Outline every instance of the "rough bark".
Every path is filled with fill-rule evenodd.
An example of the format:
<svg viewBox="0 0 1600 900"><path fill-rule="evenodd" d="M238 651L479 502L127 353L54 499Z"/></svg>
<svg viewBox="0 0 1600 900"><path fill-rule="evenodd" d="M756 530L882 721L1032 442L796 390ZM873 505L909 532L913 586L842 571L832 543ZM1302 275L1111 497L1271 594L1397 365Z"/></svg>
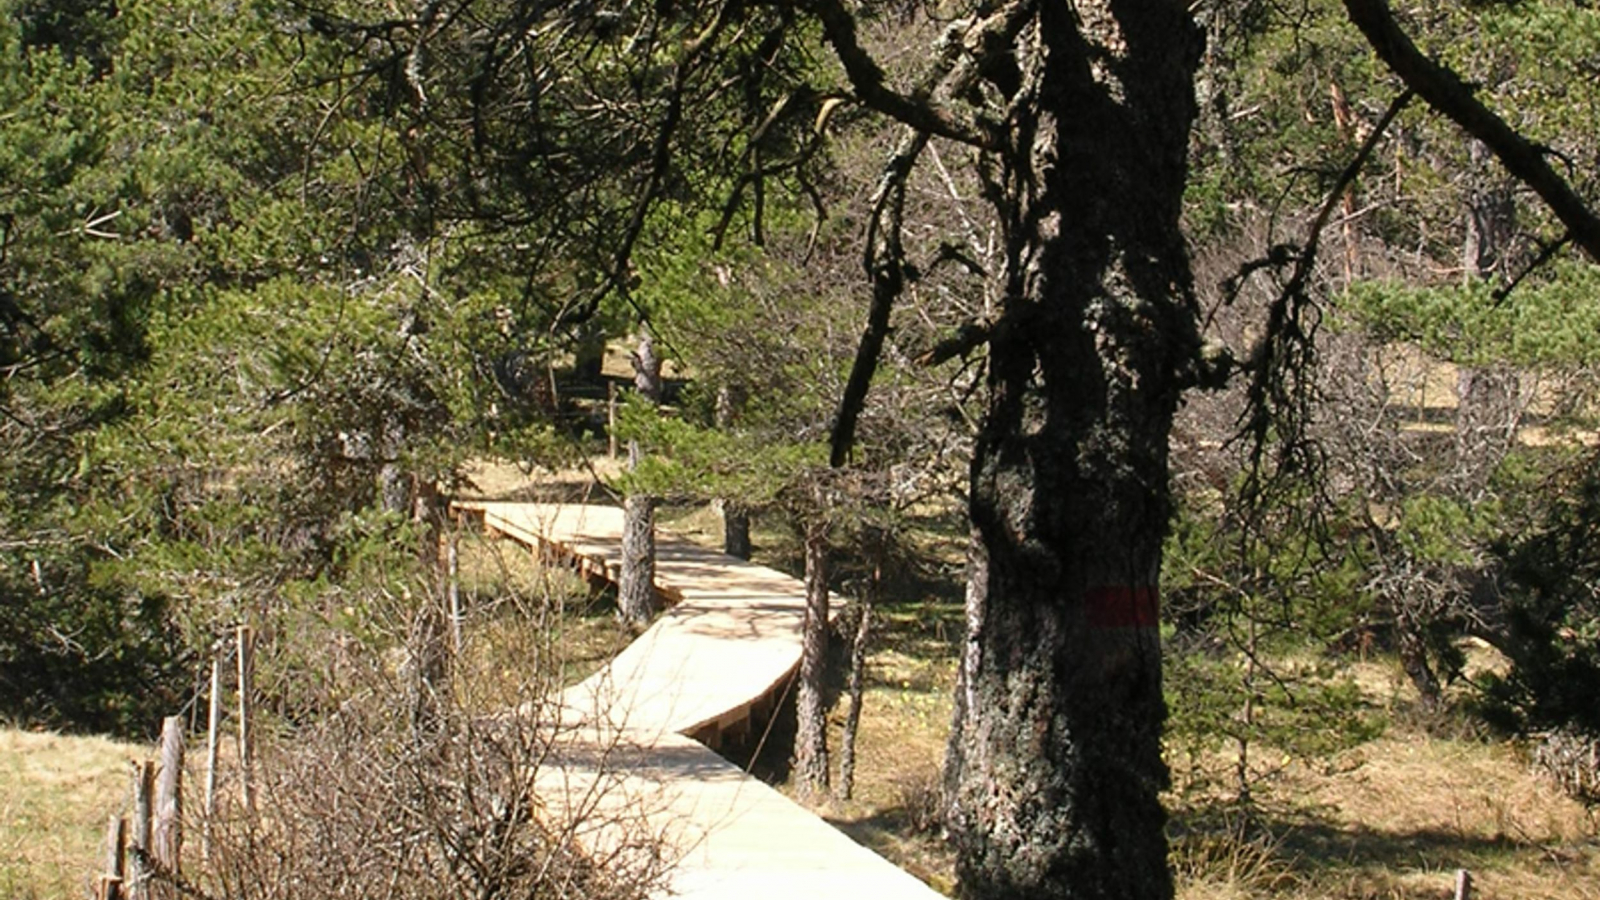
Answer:
<svg viewBox="0 0 1600 900"><path fill-rule="evenodd" d="M724 553L747 561L751 554L750 521L748 508L733 499L721 498L715 501L724 523ZM718 388L715 407L715 424L718 429L727 430L733 427L744 401L743 393L724 383Z"/></svg>
<svg viewBox="0 0 1600 900"><path fill-rule="evenodd" d="M1185 363L1195 358L1198 340L1189 266L1179 224L1200 37L1184 3L1167 0L1083 0L1073 5L1046 3L1018 61L1025 68L1006 138L990 176L1007 244L1005 304L991 338L987 404L972 462L970 508L978 539L968 596L968 628L946 774L961 891L965 897L1172 897L1160 793L1169 780L1159 744L1164 717L1155 591L1170 508L1167 442Z"/></svg>
<svg viewBox="0 0 1600 900"><path fill-rule="evenodd" d="M847 687L850 703L849 711L840 737L839 795L842 800L852 800L856 758L855 750L862 710L867 649L870 641L873 610L881 581L882 539L872 540L874 564L871 580L867 590L857 603L854 633L851 648Z"/></svg>
<svg viewBox="0 0 1600 900"><path fill-rule="evenodd" d="M622 563L618 583L618 617L623 623L634 626L646 625L656 611L654 513L656 502L654 496L631 494L624 499L624 525L622 539ZM660 404L663 394L660 356L656 355L648 329L644 329L637 348L630 356L635 372L635 386L640 395L652 404ZM639 466L641 450L636 441L630 441L628 448L630 470Z"/></svg>
<svg viewBox="0 0 1600 900"><path fill-rule="evenodd" d="M635 373L635 388L643 398L654 404L662 403L664 392L664 382L662 374L662 359L655 353L653 339L647 329L643 329L636 350L631 353L631 360Z"/></svg>
<svg viewBox="0 0 1600 900"><path fill-rule="evenodd" d="M802 655L797 692L797 730L793 771L798 792L803 801L813 802L826 798L829 788L829 767L826 728L827 712L823 689L828 641L829 598L827 584L827 530L825 524L814 522L807 525L805 536L805 567L806 613L804 618Z"/></svg>
<svg viewBox="0 0 1600 900"><path fill-rule="evenodd" d="M654 515L655 498L640 494L631 494L624 499L624 524L622 538L622 562L618 585L618 618L625 624L636 626L648 624L656 609L654 574L655 550ZM637 442L629 442L630 465L636 465L640 454Z"/></svg>
<svg viewBox="0 0 1600 900"><path fill-rule="evenodd" d="M752 548L750 533L750 516L747 508L735 501L727 499L721 499L716 502L720 510L724 526L724 553L743 560L750 559Z"/></svg>

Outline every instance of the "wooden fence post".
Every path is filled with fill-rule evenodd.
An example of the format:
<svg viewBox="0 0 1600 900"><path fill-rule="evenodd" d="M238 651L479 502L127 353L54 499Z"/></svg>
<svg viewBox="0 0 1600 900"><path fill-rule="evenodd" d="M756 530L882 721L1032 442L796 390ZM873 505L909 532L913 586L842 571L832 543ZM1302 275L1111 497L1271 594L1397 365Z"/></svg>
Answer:
<svg viewBox="0 0 1600 900"><path fill-rule="evenodd" d="M171 716L164 719L160 753L160 763L157 777L153 834L153 856L159 867L173 875L181 874L182 826L182 783L184 756L183 719L177 716Z"/></svg>
<svg viewBox="0 0 1600 900"><path fill-rule="evenodd" d="M246 813L252 816L256 810L253 775L254 759L253 734L253 678L254 658L253 635L249 626L241 625L238 629L239 755L241 794Z"/></svg>
<svg viewBox="0 0 1600 900"><path fill-rule="evenodd" d="M453 656L459 657L462 650L462 612L460 602L459 575L459 522L452 521L447 539L446 558L446 589L450 620L452 651Z"/></svg>
<svg viewBox="0 0 1600 900"><path fill-rule="evenodd" d="M608 458L617 459L619 451L616 428L617 424L617 391L615 381L607 381L608 393L607 409L608 413L607 433L608 445Z"/></svg>
<svg viewBox="0 0 1600 900"><path fill-rule="evenodd" d="M149 869L146 861L151 851L152 798L154 779L154 765L149 761L133 763L132 787L134 814L130 844L132 851L131 864L125 867L126 878L124 895L132 900L141 900L149 896Z"/></svg>
<svg viewBox="0 0 1600 900"><path fill-rule="evenodd" d="M121 816L113 814L109 818L106 840L105 868L96 886L95 897L99 900L121 900L125 895L123 888L124 882L126 851L126 822Z"/></svg>
<svg viewBox="0 0 1600 900"><path fill-rule="evenodd" d="M1457 870L1455 887L1454 900L1471 900L1472 888L1472 879L1469 871L1463 868Z"/></svg>
<svg viewBox="0 0 1600 900"><path fill-rule="evenodd" d="M203 815L201 823L201 858L203 863L208 863L211 855L212 820L216 811L216 786L219 755L219 732L222 709L222 698L221 653L219 648L211 663L211 680L208 708L207 752L203 800Z"/></svg>

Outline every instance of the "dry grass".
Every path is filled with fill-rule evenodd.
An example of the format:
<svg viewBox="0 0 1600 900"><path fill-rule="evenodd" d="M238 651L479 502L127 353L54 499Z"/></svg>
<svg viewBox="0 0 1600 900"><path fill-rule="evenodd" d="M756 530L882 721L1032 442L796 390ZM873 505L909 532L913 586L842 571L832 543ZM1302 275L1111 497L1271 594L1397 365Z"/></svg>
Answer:
<svg viewBox="0 0 1600 900"><path fill-rule="evenodd" d="M23 899L86 896L90 872L94 872L109 815L119 812L129 784L128 761L150 755L146 748L96 737L71 737L50 733L37 733L0 728L0 897Z"/></svg>
<svg viewBox="0 0 1600 900"><path fill-rule="evenodd" d="M518 543L469 532L460 539L460 582L468 636L458 677L470 681L474 696L486 707L513 706L528 699L515 694L527 687L530 672L547 673L563 686L580 682L629 643L633 636L615 623L613 594L591 588L570 566L548 563Z"/></svg>
<svg viewBox="0 0 1600 900"><path fill-rule="evenodd" d="M868 665L869 687L864 691L863 716L858 737L855 792L852 800L835 803L825 816L849 835L946 894L953 892L954 857L940 835L937 823L927 820L937 809L942 763L950 723L955 666L953 656L935 660L918 659L889 650L874 654ZM830 745L838 747L847 701L837 707L830 722Z"/></svg>
<svg viewBox="0 0 1600 900"><path fill-rule="evenodd" d="M1425 898L1449 897L1457 867L1472 871L1479 897L1600 900L1600 822L1531 769L1520 748L1510 743L1432 737L1417 728L1397 724L1382 738L1317 766L1293 765L1258 789L1259 817L1249 824L1196 827L1173 842L1173 861L1180 900ZM952 888L953 858L936 833L919 833L914 826L916 795L935 789L949 724L953 661L952 643L935 639L931 616L903 612L890 616L873 657L859 752L856 799L827 810L828 817L854 837L948 894ZM1393 660L1375 659L1357 667L1356 678L1376 704L1399 712L1414 702ZM835 729L845 711L843 702L835 712ZM1192 824L1179 819L1175 835Z"/></svg>
<svg viewBox="0 0 1600 900"><path fill-rule="evenodd" d="M1600 899L1600 832L1596 817L1531 768L1522 749L1514 743L1473 738L1470 727L1457 728L1458 738L1430 734L1410 711L1416 696L1392 660L1375 659L1355 666L1353 676L1373 703L1391 711L1393 724L1386 735L1329 760L1291 765L1257 787L1258 818L1234 834L1214 827L1174 842L1174 863L1183 900L1243 897L1318 898L1435 898L1449 896L1457 868L1467 868L1474 876L1478 897ZM1495 667L1491 652L1478 646L1468 651L1473 666ZM1206 816L1203 804L1191 814Z"/></svg>
<svg viewBox="0 0 1600 900"><path fill-rule="evenodd" d="M1600 898L1600 854L1593 817L1531 770L1519 749L1507 743L1435 739L1414 731L1397 731L1352 752L1356 757L1323 771L1294 767L1273 787L1276 800L1293 802L1298 811L1281 823L1282 855L1291 859L1308 887L1320 896L1436 896L1460 867L1473 871L1484 896Z"/></svg>
<svg viewBox="0 0 1600 900"><path fill-rule="evenodd" d="M481 460L468 465L465 472L469 485L460 495L465 498L490 500L607 503L611 496L597 479L609 479L623 472L623 462L601 456L590 459L587 468L562 470L553 472L541 469L529 471L513 462L502 460Z"/></svg>

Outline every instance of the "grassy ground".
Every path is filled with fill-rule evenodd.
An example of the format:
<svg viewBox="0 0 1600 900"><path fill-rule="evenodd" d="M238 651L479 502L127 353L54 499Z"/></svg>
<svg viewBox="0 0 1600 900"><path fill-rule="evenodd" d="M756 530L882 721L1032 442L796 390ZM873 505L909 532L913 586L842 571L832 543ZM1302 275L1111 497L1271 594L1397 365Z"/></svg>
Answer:
<svg viewBox="0 0 1600 900"><path fill-rule="evenodd" d="M614 592L593 588L566 566L546 565L519 544L467 531L460 541L460 577L468 638L456 677L467 682L475 704L488 708L512 706L528 698L521 696L537 681L548 679L565 687L583 680L629 643L633 636L616 625Z"/></svg>
<svg viewBox="0 0 1600 900"><path fill-rule="evenodd" d="M1174 818L1174 865L1182 900L1228 900L1232 898L1435 898L1449 896L1458 867L1471 870L1479 897L1591 900L1600 897L1600 825L1596 813L1561 795L1545 777L1531 770L1521 750L1514 744L1470 738L1436 738L1411 725L1393 725L1383 737L1315 766L1294 764L1256 787L1257 817L1246 829L1226 820L1226 803L1191 802ZM943 891L951 888L952 860L930 820L949 717L953 671L949 654L908 654L894 632L926 633L928 619L906 621L897 615L889 621L888 642L871 659L873 686L866 695L855 801L834 804L825 814L847 832Z"/></svg>
<svg viewBox="0 0 1600 900"><path fill-rule="evenodd" d="M89 878L105 834L108 817L119 810L129 786L128 761L149 756L148 748L91 737L73 737L0 728L0 897L20 899L86 896Z"/></svg>

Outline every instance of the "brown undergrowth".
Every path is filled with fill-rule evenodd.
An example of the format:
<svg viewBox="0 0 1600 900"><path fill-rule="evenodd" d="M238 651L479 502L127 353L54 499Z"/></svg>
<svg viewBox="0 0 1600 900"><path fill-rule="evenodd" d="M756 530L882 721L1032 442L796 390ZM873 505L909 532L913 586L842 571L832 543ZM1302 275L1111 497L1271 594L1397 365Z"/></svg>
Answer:
<svg viewBox="0 0 1600 900"><path fill-rule="evenodd" d="M1169 794L1173 865L1180 900L1228 900L1247 897L1299 900L1448 897L1460 867L1472 872L1478 897L1595 900L1600 897L1600 816L1566 797L1531 765L1524 746L1486 736L1460 713L1444 720L1422 717L1410 687L1391 658L1352 661L1350 675L1388 727L1381 737L1327 759L1284 760L1254 786L1252 807L1242 812L1228 794ZM844 831L948 894L953 890L953 858L941 837L937 818L941 763L950 720L956 641L960 633L959 566L943 568L947 583L915 578L886 588L870 657L854 799L830 804L820 812ZM758 555L779 566L793 554L781 529L757 529ZM847 705L843 700L834 707L830 723L835 748ZM707 542L717 539L715 521L696 521Z"/></svg>

